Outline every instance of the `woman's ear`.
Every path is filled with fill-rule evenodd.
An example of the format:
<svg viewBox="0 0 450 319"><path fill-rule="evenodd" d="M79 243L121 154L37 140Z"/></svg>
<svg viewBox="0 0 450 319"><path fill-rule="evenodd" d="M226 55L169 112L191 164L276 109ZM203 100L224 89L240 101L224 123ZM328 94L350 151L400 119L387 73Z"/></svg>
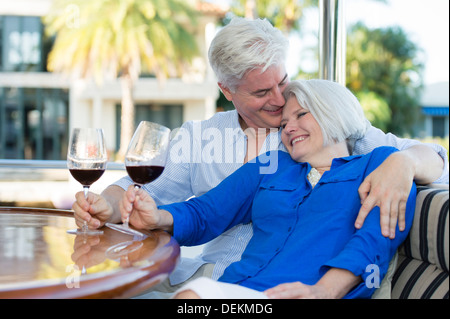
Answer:
<svg viewBox="0 0 450 319"><path fill-rule="evenodd" d="M222 92L226 98L227 100L231 102L233 99L233 97L230 89L225 86L221 83L218 83L219 86Z"/></svg>

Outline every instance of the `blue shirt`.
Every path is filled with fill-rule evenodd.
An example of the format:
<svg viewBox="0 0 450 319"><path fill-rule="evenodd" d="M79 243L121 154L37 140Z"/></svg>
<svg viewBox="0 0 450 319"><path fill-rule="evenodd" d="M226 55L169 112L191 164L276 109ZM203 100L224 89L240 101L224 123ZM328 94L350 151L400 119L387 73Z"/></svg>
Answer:
<svg viewBox="0 0 450 319"><path fill-rule="evenodd" d="M212 118L202 121L191 121L184 123L171 144L170 156L162 175L153 182L143 187L155 200L158 205L168 204L183 201L193 196L200 196L216 186L228 176L242 166L246 153L246 136L240 126L237 111L217 112ZM212 279L218 279L230 264L240 259L243 251L252 236L252 228L250 224L240 224L230 229L225 233L206 244L201 255L194 259L188 258L182 258L181 262L170 276L171 284L178 284L190 278L203 263L215 263ZM398 138L391 134L386 134L378 129L371 127L363 138L356 142L353 155L365 154L380 146L392 146L402 150L419 143L418 141ZM281 140L279 132L272 132L266 139L260 154L275 150L285 150ZM429 145L442 157L446 164L441 177L436 183L448 183L448 163L446 149L436 144ZM130 178L127 176L114 183L124 189L133 184Z"/></svg>
<svg viewBox="0 0 450 319"><path fill-rule="evenodd" d="M415 206L415 185L411 190L406 209L407 231L397 232L394 240L381 236L379 208L377 207L369 214L361 230L354 229L354 222L361 206L357 190L363 179L389 156L395 149L382 146L366 156L356 156L334 159L330 171L325 172L318 184L313 189L306 177L311 167L306 163L296 163L286 152L278 152L278 170L273 174L259 174L264 164L257 160L253 163L246 164L205 195L185 202L159 207L171 212L174 218L174 237L183 245L196 245L207 242L239 223L253 223L253 235L244 252L241 260L230 265L219 280L224 282L235 283L261 291L281 283L299 281L308 284L315 284L330 267L347 269L357 276L361 276L364 281L345 297L352 298L370 297L374 290L365 285L365 278L372 273L365 270L369 265L376 265L380 270L380 282L387 270L389 262L398 247L405 238L411 225Z"/></svg>

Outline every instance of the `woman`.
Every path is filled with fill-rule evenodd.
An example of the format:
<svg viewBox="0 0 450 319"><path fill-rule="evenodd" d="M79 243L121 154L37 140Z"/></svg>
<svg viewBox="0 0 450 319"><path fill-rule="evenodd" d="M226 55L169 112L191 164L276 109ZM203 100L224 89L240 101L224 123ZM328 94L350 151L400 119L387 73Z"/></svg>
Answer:
<svg viewBox="0 0 450 319"><path fill-rule="evenodd" d="M347 89L335 83L323 80L294 81L286 87L284 94L287 102L283 110L281 123L282 141L289 153L278 152L278 170L273 174L259 174L265 164L257 159L243 166L216 187L202 196L185 202L157 207L152 198L146 192L138 191L130 221L136 228L155 229L164 229L171 232L181 245L198 245L209 241L233 226L252 222L253 236L243 254L241 260L230 265L219 279L224 284L202 279L191 282L187 289L196 297L237 297L236 291L244 291L244 297L263 291L270 297L286 297L357 298L370 297L375 290L364 282L371 273L366 271L367 267L374 266L379 268L381 278L385 275L390 260L408 232L397 232L394 240L384 237L380 229L380 209L375 207L359 231L353 225L361 205L357 189L364 178L379 166L396 149L388 147L379 148L366 155L349 156L354 141L364 136L369 125L357 100ZM413 185L406 203L406 230L411 226L415 203L415 186ZM122 209L122 215L126 216L129 212ZM127 192L134 192L131 187Z"/></svg>

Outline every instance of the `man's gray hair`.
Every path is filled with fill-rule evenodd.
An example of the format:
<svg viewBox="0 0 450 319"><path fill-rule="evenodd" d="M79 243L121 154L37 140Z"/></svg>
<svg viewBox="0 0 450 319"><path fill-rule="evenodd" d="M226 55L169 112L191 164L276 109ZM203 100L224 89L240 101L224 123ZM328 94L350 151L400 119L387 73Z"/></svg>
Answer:
<svg viewBox="0 0 450 319"><path fill-rule="evenodd" d="M289 42L282 32L271 25L269 21L265 19L257 19L253 20L236 17L227 25L220 30L211 43L208 54L211 66L217 76L218 82L232 91L235 92L240 80L250 71L259 68L264 72L271 66L277 65L285 63Z"/></svg>

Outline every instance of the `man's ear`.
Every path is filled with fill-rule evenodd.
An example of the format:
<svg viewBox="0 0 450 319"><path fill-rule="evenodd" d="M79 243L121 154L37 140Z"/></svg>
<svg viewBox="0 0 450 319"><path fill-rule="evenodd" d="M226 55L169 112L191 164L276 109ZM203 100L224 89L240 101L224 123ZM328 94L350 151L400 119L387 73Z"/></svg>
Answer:
<svg viewBox="0 0 450 319"><path fill-rule="evenodd" d="M219 86L222 92L226 98L227 100L231 102L233 98L232 99L232 94L230 89L225 86L221 83L218 83Z"/></svg>

